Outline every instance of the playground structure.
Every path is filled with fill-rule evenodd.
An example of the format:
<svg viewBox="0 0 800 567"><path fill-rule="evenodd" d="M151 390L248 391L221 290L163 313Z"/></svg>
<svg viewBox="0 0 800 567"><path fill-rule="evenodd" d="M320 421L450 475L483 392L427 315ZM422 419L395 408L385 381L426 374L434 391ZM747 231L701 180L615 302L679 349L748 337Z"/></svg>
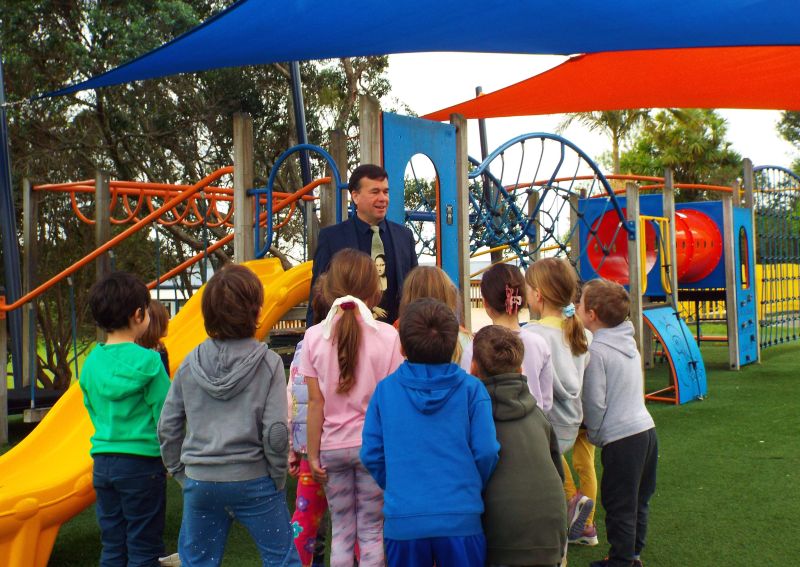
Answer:
<svg viewBox="0 0 800 567"><path fill-rule="evenodd" d="M582 274L588 270L627 282L634 300L634 321L644 346L651 342L642 324L647 321L671 363L673 376L671 395L656 395L677 404L705 395L705 376L696 342L676 311L681 286L694 285L698 291L722 283L727 305L739 304L728 292L753 291L752 224L746 207L737 207L740 191L726 187L720 203L674 205L671 179L642 180L662 185L663 196L638 196L639 186L629 181L624 199L617 197L609 181L580 149L562 138L549 134L531 134L508 142L479 163L466 155L466 122L455 115L447 125L382 112L373 101L361 100L361 161L386 164L392 187L414 186L404 173L411 156L422 153L432 160L437 174L433 192L418 199L413 210L407 208L399 191L393 190L389 218L398 222L433 222L436 238L423 244L463 291L465 325L469 326L469 255L487 247L508 251L502 261L518 260L522 265L546 254L567 256ZM347 202L340 173L348 170L340 152L307 146L289 149L274 166L267 188L257 189L236 174L248 166L239 164L211 175L198 184L177 189L116 182L59 186L77 203L77 194L95 191L110 211L112 202L125 211L116 221L132 225L88 255L81 266L99 258L129 235L155 222L197 222L202 211L211 211L205 221L235 228L233 233L186 262L194 262L233 239L236 261L265 256L282 222L271 218L280 210L296 211L300 202L314 202L331 223L341 218ZM89 448L91 429L78 388L73 385L28 438L0 459L4 488L0 501L0 563L11 566L45 565L60 525L92 502ZM265 283L265 302L260 334L262 338L282 315L309 296L310 269L308 262L284 273L274 258L248 263ZM174 317L167 340L173 372L185 354L205 337L199 307L201 291ZM278 171L288 156L298 152L313 153L323 159L329 173L295 192L277 191ZM503 182L513 150L526 144L537 165L532 173L524 173L521 159L511 182ZM715 278L738 258L746 258L747 269L732 269L735 285ZM736 215L748 238L727 240ZM38 288L3 310L15 309L44 290ZM234 174L234 188L217 187L220 176ZM52 279L63 279L81 267L76 265ZM728 322L740 313L738 309L726 309ZM59 470L47 470L47 462L59 462ZM201 191L203 198L216 200L198 206ZM173 277L170 271L151 284ZM76 214L91 218L77 206ZM68 429L70 435L53 435ZM739 290L745 280L750 287Z"/></svg>

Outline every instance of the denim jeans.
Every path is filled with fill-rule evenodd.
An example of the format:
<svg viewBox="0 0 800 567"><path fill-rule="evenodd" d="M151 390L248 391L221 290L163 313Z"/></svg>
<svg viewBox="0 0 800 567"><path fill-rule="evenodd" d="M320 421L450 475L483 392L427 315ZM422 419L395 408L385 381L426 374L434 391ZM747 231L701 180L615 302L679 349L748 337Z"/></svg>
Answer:
<svg viewBox="0 0 800 567"><path fill-rule="evenodd" d="M231 482L219 482L199 481L186 478L183 491L184 500L182 521L179 539L179 552L183 567L215 567L221 564L229 530L234 519L243 524L255 541L265 567L300 567L300 561L296 550L284 491L278 491L272 479L267 476L251 480Z"/></svg>
<svg viewBox="0 0 800 567"><path fill-rule="evenodd" d="M166 472L160 458L156 458L117 454L94 454L93 485L97 496L96 513L101 532L102 549L99 567L159 567L158 557L164 553L163 534L165 522L166 496Z"/></svg>

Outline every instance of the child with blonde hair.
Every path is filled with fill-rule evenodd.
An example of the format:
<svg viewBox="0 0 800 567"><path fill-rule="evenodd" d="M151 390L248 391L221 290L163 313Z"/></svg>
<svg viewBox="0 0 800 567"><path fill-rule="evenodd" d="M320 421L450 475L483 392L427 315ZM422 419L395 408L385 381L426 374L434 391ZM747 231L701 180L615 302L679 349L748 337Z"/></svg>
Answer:
<svg viewBox="0 0 800 567"><path fill-rule="evenodd" d="M543 338L533 333L522 333L519 321L519 311L526 306L525 293L525 280L519 268L508 264L496 264L484 273L481 280L481 292L485 310L494 325L505 327L515 333L523 343L524 353L522 364L522 372L526 377L529 389L539 407L545 412L549 412L553 404L553 371L550 348ZM470 372L473 353L471 344L465 350L461 360L461 367Z"/></svg>
<svg viewBox="0 0 800 567"><path fill-rule="evenodd" d="M404 282L399 309L399 317L401 317L408 305L421 298L433 298L442 302L453 311L459 321L461 321L458 290L447 274L440 268L436 266L418 266L409 273ZM452 360L458 364L464 351L472 341L472 335L465 327L459 325L458 338ZM399 328L399 319L395 323L395 328Z"/></svg>
<svg viewBox="0 0 800 567"><path fill-rule="evenodd" d="M581 395L584 371L589 361L588 347L592 337L576 314L575 302L579 291L577 272L567 260L558 258L544 258L533 263L526 272L525 277L529 295L529 304L532 314L539 316L539 320L530 322L524 329L545 339L550 347L554 369L553 392L553 406L547 415L557 435L562 455L573 448L573 463L581 482L580 492L576 487L566 459L564 460L565 492L568 503L569 541L597 545L596 529L593 523L594 502L596 498L597 484L594 468L594 448L579 431L583 418Z"/></svg>
<svg viewBox="0 0 800 567"><path fill-rule="evenodd" d="M381 299L379 278L374 262L367 254L353 249L344 249L335 254L322 286L322 293L331 310L324 321L309 328L306 333L297 371L306 377L309 398L307 428L309 465L314 479L324 484L332 521L331 567L352 567L356 540L360 554L360 565L364 567L384 566L383 535L383 493L359 459L366 410L378 382L394 371L402 362L398 332L391 325L375 320L370 311Z"/></svg>

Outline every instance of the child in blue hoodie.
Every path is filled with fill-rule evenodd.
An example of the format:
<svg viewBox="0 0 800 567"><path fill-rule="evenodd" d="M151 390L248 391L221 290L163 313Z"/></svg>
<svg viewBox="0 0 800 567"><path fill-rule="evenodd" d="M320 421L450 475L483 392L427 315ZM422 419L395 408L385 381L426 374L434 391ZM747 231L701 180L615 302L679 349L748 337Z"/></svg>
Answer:
<svg viewBox="0 0 800 567"><path fill-rule="evenodd" d="M389 566L483 567L486 557L486 543L481 522L483 507L482 493L498 460L499 445L496 439L490 398L482 383L451 362L460 327L453 312L441 301L425 298L408 305L401 319L399 331L402 350L407 359L395 372L379 383L369 405L363 430L361 461L384 491L384 538Z"/></svg>

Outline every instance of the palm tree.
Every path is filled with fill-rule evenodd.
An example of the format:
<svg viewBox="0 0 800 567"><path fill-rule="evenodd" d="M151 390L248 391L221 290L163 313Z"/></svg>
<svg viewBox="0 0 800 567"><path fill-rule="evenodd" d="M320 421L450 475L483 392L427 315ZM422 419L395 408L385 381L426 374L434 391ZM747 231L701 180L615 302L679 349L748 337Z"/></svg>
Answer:
<svg viewBox="0 0 800 567"><path fill-rule="evenodd" d="M563 132L572 122L577 120L591 131L601 131L610 137L612 145L611 149L613 173L620 174L620 144L631 134L635 127L649 118L649 109L632 109L628 110L582 112L570 114L559 126L558 131Z"/></svg>

